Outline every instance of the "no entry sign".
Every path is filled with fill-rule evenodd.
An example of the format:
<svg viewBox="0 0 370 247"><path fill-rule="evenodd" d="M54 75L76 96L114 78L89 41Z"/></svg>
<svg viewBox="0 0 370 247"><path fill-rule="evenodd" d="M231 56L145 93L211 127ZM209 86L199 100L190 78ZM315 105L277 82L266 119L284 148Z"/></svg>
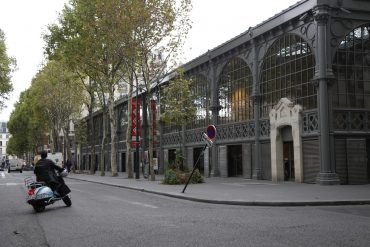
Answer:
<svg viewBox="0 0 370 247"><path fill-rule="evenodd" d="M209 125L206 130L206 131L208 138L212 140L215 139L216 135L216 127L213 125Z"/></svg>

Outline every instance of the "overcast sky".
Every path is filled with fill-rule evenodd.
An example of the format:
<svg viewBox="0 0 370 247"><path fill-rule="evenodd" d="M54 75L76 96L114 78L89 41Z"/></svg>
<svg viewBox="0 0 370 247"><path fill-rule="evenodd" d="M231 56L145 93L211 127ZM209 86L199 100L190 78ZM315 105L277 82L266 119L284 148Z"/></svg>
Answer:
<svg viewBox="0 0 370 247"><path fill-rule="evenodd" d="M11 96L10 100L6 102L7 108L0 111L0 120L4 121L8 121L11 112L14 108L14 103L18 101L20 93L29 87L32 79L39 69L43 59L43 48L44 44L41 37L43 32L45 32L47 24L56 22L57 16L63 7L67 0L0 0L0 28L5 32L8 51L8 55L16 58L18 69L13 75L12 80L14 87L14 91ZM250 26L254 26L294 4L299 0L193 0L193 9L191 14L191 18L193 22L191 30L183 51L185 55L184 63L198 56L247 30Z"/></svg>

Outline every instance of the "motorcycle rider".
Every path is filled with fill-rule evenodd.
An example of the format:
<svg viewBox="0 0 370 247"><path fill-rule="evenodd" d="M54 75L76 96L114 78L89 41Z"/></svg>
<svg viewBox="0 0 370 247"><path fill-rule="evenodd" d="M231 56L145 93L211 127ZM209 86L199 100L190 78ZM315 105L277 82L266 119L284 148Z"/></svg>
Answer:
<svg viewBox="0 0 370 247"><path fill-rule="evenodd" d="M41 158L36 164L34 170L34 172L36 176L36 180L39 182L45 182L47 186L49 186L54 192L58 192L59 187L62 185L56 173L56 170L61 173L64 169L60 167L55 164L50 160L46 158L47 156L47 151L44 150L40 152Z"/></svg>

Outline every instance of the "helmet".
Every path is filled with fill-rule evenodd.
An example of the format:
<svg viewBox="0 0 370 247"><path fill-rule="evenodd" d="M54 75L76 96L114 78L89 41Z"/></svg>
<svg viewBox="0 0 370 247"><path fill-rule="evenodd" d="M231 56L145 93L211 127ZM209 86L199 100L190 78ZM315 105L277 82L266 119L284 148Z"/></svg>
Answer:
<svg viewBox="0 0 370 247"><path fill-rule="evenodd" d="M60 174L61 177L66 177L68 174L68 172L65 168Z"/></svg>

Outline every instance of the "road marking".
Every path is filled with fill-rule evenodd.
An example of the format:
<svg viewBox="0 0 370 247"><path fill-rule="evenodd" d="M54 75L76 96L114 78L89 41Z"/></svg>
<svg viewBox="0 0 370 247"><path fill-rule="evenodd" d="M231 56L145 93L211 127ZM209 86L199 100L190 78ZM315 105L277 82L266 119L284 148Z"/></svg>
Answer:
<svg viewBox="0 0 370 247"><path fill-rule="evenodd" d="M135 205L146 207L155 209L159 207L153 205L141 203L139 202L133 202L127 201L127 202L132 204Z"/></svg>
<svg viewBox="0 0 370 247"><path fill-rule="evenodd" d="M18 185L22 185L22 183L6 183L6 186L13 186Z"/></svg>
<svg viewBox="0 0 370 247"><path fill-rule="evenodd" d="M5 174L6 173L2 172L1 173L2 178L5 178Z"/></svg>
<svg viewBox="0 0 370 247"><path fill-rule="evenodd" d="M86 192L81 190L75 189L70 189L73 191L81 192L82 193L91 194L92 196L93 193Z"/></svg>
<svg viewBox="0 0 370 247"><path fill-rule="evenodd" d="M238 187L244 187L250 185L264 185L275 186L279 184L266 183L250 182L246 183L240 182L242 183L222 183L220 184L226 185Z"/></svg>
<svg viewBox="0 0 370 247"><path fill-rule="evenodd" d="M159 207L152 205L138 202L126 200L115 196L107 196L112 200L120 201L134 205L150 208L155 209Z"/></svg>
<svg viewBox="0 0 370 247"><path fill-rule="evenodd" d="M4 186L10 186L23 185L23 183L0 183L0 187L1 185Z"/></svg>

